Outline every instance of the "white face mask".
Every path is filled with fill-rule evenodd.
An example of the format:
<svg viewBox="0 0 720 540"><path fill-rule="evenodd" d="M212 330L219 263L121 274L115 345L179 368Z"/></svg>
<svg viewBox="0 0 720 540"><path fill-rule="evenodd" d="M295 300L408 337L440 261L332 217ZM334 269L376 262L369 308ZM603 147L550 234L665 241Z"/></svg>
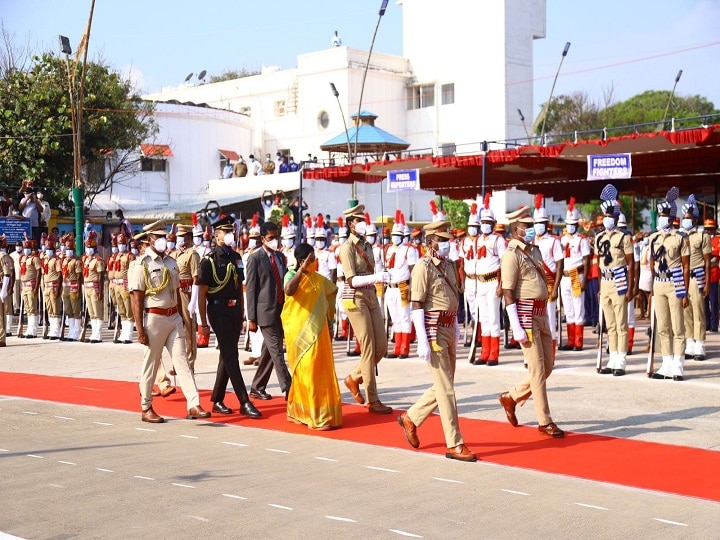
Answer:
<svg viewBox="0 0 720 540"><path fill-rule="evenodd" d="M202 242L202 241L201 237L193 237L193 245L198 246L200 246Z"/></svg>
<svg viewBox="0 0 720 540"><path fill-rule="evenodd" d="M174 242L167 242L167 246L168 250L172 250L175 249L176 245L176 243Z"/></svg>
<svg viewBox="0 0 720 540"><path fill-rule="evenodd" d="M118 244L118 248L120 253L123 253L127 251L127 244Z"/></svg>
<svg viewBox="0 0 720 540"><path fill-rule="evenodd" d="M68 258L72 258L74 255L74 250L67 249L65 253Z"/></svg>
<svg viewBox="0 0 720 540"><path fill-rule="evenodd" d="M87 255L92 256L96 255L95 254L95 248L88 247L86 251L87 251Z"/></svg>
<svg viewBox="0 0 720 540"><path fill-rule="evenodd" d="M487 235L492 233L493 228L492 224L482 223L481 226L481 231L482 233Z"/></svg>
<svg viewBox="0 0 720 540"><path fill-rule="evenodd" d="M477 226L468 226L467 233L468 231L468 235L473 236L477 236L479 231L479 230Z"/></svg>
<svg viewBox="0 0 720 540"><path fill-rule="evenodd" d="M606 230L610 231L614 230L616 225L613 217L611 217L607 216L603 218L603 225Z"/></svg>
<svg viewBox="0 0 720 540"><path fill-rule="evenodd" d="M315 245L315 239L313 238L308 238L307 241L308 245L310 245L312 247L316 246Z"/></svg>
<svg viewBox="0 0 720 540"><path fill-rule="evenodd" d="M346 238L344 237L339 237L338 242L338 243L342 245L343 244L346 242Z"/></svg>
<svg viewBox="0 0 720 540"><path fill-rule="evenodd" d="M210 247L211 245L211 241L207 240L209 241L203 241L203 246L206 247Z"/></svg>
<svg viewBox="0 0 720 540"><path fill-rule="evenodd" d="M165 238L163 237L159 237L154 241L153 246L154 250L158 253L161 254L165 252L167 248L167 242Z"/></svg>
<svg viewBox="0 0 720 540"><path fill-rule="evenodd" d="M249 240L248 247L249 249L253 249L257 247L257 239L253 239L255 238Z"/></svg>
<svg viewBox="0 0 720 540"><path fill-rule="evenodd" d="M182 236L181 236L177 238L176 247L180 248L185 246L185 238Z"/></svg>
<svg viewBox="0 0 720 540"><path fill-rule="evenodd" d="M137 248L133 248L132 250L131 248L131 252L133 255L137 255L139 254L139 250Z"/></svg>
<svg viewBox="0 0 720 540"><path fill-rule="evenodd" d="M537 236L542 236L546 231L546 224L542 223L537 223L533 225Z"/></svg>
<svg viewBox="0 0 720 540"><path fill-rule="evenodd" d="M403 238L400 236L392 236L392 243L397 246L399 246L402 242Z"/></svg>
<svg viewBox="0 0 720 540"><path fill-rule="evenodd" d="M111 252L114 254L118 253L119 249L118 246L112 246L111 248Z"/></svg>
<svg viewBox="0 0 720 540"><path fill-rule="evenodd" d="M234 233L230 232L228 232L224 234L223 239L223 243L227 246L233 246L235 243L235 238Z"/></svg>
<svg viewBox="0 0 720 540"><path fill-rule="evenodd" d="M373 245L375 244L377 237L374 235L370 236L367 236L366 238L367 242Z"/></svg>
<svg viewBox="0 0 720 540"><path fill-rule="evenodd" d="M54 251L52 250L48 250L46 251L47 257L49 257L50 258L54 256Z"/></svg>
<svg viewBox="0 0 720 540"><path fill-rule="evenodd" d="M363 221L361 221L356 223L354 229L354 233L358 236L364 236L366 233L366 223Z"/></svg>
<svg viewBox="0 0 720 540"><path fill-rule="evenodd" d="M277 250L278 246L278 241L276 238L270 241L266 241L265 244L267 248L274 251Z"/></svg>
<svg viewBox="0 0 720 540"><path fill-rule="evenodd" d="M658 217L657 226L658 230L660 230L665 229L669 227L669 217L667 216L660 216Z"/></svg>
<svg viewBox="0 0 720 540"><path fill-rule="evenodd" d="M575 233L577 229L577 225L573 224L568 224L567 227L567 232L570 234L575 234Z"/></svg>
<svg viewBox="0 0 720 540"><path fill-rule="evenodd" d="M284 247L289 248L293 246L294 244L293 239L287 238L285 239L283 239L282 242Z"/></svg>
<svg viewBox="0 0 720 540"><path fill-rule="evenodd" d="M692 229L693 226L692 219L691 219L686 218L681 221L681 226L684 230L688 231Z"/></svg>
<svg viewBox="0 0 720 540"><path fill-rule="evenodd" d="M437 254L439 258L443 259L447 257L449 255L450 249L450 242L448 241L441 241L443 242L438 242Z"/></svg>
<svg viewBox="0 0 720 540"><path fill-rule="evenodd" d="M23 248L23 252L26 256L30 256L32 252L33 251L29 248L25 248L24 250Z"/></svg>
<svg viewBox="0 0 720 540"><path fill-rule="evenodd" d="M326 243L325 240L317 240L316 243L316 247L320 249L324 249Z"/></svg>

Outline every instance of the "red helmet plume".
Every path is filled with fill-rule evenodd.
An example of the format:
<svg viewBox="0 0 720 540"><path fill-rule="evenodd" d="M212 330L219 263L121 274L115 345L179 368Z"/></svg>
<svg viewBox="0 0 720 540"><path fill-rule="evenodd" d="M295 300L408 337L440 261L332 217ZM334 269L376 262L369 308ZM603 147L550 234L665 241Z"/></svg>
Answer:
<svg viewBox="0 0 720 540"><path fill-rule="evenodd" d="M543 195L539 193L535 195L535 209L539 209L538 210L542 207L543 203Z"/></svg>
<svg viewBox="0 0 720 540"><path fill-rule="evenodd" d="M322 215L318 215L317 219L317 223L316 228L321 229L325 228L324 227L324 219Z"/></svg>
<svg viewBox="0 0 720 540"><path fill-rule="evenodd" d="M436 201L434 199L430 201L430 206L432 214L435 215L437 214L438 210Z"/></svg>
<svg viewBox="0 0 720 540"><path fill-rule="evenodd" d="M490 208L490 204L491 194L490 192L486 192L484 198L484 207L486 210Z"/></svg>
<svg viewBox="0 0 720 540"><path fill-rule="evenodd" d="M256 227L259 218L259 214L257 213L255 213L252 218L251 223L251 227Z"/></svg>
<svg viewBox="0 0 720 540"><path fill-rule="evenodd" d="M344 227L344 221L342 216L341 216L337 218L338 224L340 228Z"/></svg>
<svg viewBox="0 0 720 540"><path fill-rule="evenodd" d="M282 227L283 227L287 228L289 224L289 215L286 214L282 216Z"/></svg>
<svg viewBox="0 0 720 540"><path fill-rule="evenodd" d="M575 197L573 197L571 196L568 203L568 209L569 211L573 211L575 206L576 201Z"/></svg>
<svg viewBox="0 0 720 540"><path fill-rule="evenodd" d="M371 220L369 212L365 212L365 221L367 225L370 225L372 223Z"/></svg>
<svg viewBox="0 0 720 540"><path fill-rule="evenodd" d="M198 225L198 217L196 213L192 213L191 216L192 223L194 227L197 227Z"/></svg>
<svg viewBox="0 0 720 540"><path fill-rule="evenodd" d="M470 215L472 216L477 214L477 203L472 203L470 211Z"/></svg>

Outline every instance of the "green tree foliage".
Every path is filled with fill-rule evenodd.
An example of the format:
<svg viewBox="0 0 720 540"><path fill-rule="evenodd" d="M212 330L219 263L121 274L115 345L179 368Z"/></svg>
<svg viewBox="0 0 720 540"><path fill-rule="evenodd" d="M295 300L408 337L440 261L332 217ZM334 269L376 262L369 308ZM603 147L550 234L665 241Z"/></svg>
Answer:
<svg viewBox="0 0 720 540"><path fill-rule="evenodd" d="M214 75L210 77L210 83L214 83L237 79L258 75L260 74L260 71L254 70L248 70L243 68L240 70L227 70L219 75Z"/></svg>
<svg viewBox="0 0 720 540"><path fill-rule="evenodd" d="M69 190L72 186L73 174L71 86L75 92L79 86L80 68L74 69L74 63L47 53L33 58L28 70L9 70L0 81L0 137L0 181L13 191L26 179L33 179L36 185L46 191L48 201L52 206L67 210ZM152 114L153 106L132 93L130 82L104 65L97 63L87 63L82 132L82 157L86 194L89 204L95 195L110 188L114 180L139 169L137 151L140 143L154 136L157 130ZM76 78L70 81L72 72Z"/></svg>
<svg viewBox="0 0 720 540"><path fill-rule="evenodd" d="M633 232L641 230L651 224L644 221L642 213L647 210L651 210L651 204L650 199L639 197L635 197L633 203L633 197L624 195L620 195L621 212L625 215L629 227ZM594 224L597 216L601 214L600 206L601 202L598 198L585 204L579 204L578 207L582 215L585 216Z"/></svg>
<svg viewBox="0 0 720 540"><path fill-rule="evenodd" d="M447 216L446 218L451 224L451 228L466 228L469 215L469 206L461 200L455 200L445 196L435 198L437 206L445 211Z"/></svg>

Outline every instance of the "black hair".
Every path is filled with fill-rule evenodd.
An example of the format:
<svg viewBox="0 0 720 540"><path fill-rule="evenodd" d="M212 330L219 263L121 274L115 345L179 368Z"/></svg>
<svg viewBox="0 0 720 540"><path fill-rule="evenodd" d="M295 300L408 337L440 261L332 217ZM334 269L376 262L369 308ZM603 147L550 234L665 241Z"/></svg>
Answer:
<svg viewBox="0 0 720 540"><path fill-rule="evenodd" d="M260 225L260 236L264 238L269 232L278 232L279 228L278 228L277 224L271 221L267 221Z"/></svg>
<svg viewBox="0 0 720 540"><path fill-rule="evenodd" d="M311 254L314 252L314 248L307 243L306 242L302 242L295 247L294 251L294 255L296 262L297 266Z"/></svg>

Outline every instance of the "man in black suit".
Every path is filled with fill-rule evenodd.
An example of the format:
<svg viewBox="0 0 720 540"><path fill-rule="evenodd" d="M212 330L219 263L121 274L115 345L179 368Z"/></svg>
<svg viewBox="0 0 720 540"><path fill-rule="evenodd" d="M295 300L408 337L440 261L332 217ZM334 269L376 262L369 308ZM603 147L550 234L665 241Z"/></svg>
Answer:
<svg viewBox="0 0 720 540"><path fill-rule="evenodd" d="M267 400L273 397L265 390L274 366L281 390L286 396L291 383L291 378L283 354L283 332L280 317L284 301L283 280L287 270L285 257L278 249L279 228L276 224L268 221L262 224L260 228L262 247L248 257L246 272L246 282L248 331L255 332L259 326L264 339L257 371L251 385L250 397Z"/></svg>

